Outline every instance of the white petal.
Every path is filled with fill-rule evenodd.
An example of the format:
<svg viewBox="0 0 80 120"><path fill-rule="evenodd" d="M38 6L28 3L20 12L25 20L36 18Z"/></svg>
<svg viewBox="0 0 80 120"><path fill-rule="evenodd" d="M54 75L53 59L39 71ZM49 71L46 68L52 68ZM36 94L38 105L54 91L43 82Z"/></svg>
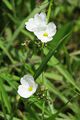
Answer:
<svg viewBox="0 0 80 120"><path fill-rule="evenodd" d="M45 30L43 31L39 31L35 33L35 34L39 40L40 40L45 43L46 43L52 40L53 39L52 36L46 36L46 38L43 34L47 31Z"/></svg>
<svg viewBox="0 0 80 120"><path fill-rule="evenodd" d="M44 13L39 13L41 14L36 14L34 17L35 24L39 27L42 25L42 27L45 23L46 25L46 14Z"/></svg>
<svg viewBox="0 0 80 120"><path fill-rule="evenodd" d="M35 83L33 86L32 94L34 94L36 91L38 87L38 84Z"/></svg>
<svg viewBox="0 0 80 120"><path fill-rule="evenodd" d="M52 40L54 38L50 37L46 37L42 35L44 34L37 34L37 38L43 42L44 43L46 43Z"/></svg>
<svg viewBox="0 0 80 120"><path fill-rule="evenodd" d="M46 14L42 12L43 13L37 14L35 14L34 18L30 18L28 22L25 23L25 25L26 29L32 32L37 31L41 26L41 28L46 25Z"/></svg>
<svg viewBox="0 0 80 120"><path fill-rule="evenodd" d="M40 14L36 14L34 17L35 24L38 25L41 23L41 17L38 15Z"/></svg>
<svg viewBox="0 0 80 120"><path fill-rule="evenodd" d="M45 32L43 31L46 31L47 25L44 24L44 25L37 28L34 32L34 33L36 36L41 35Z"/></svg>
<svg viewBox="0 0 80 120"><path fill-rule="evenodd" d="M28 98L33 95L36 90L34 91L28 91L26 87L27 86L21 85L19 85L18 90L19 91L17 91L20 96L24 98Z"/></svg>
<svg viewBox="0 0 80 120"><path fill-rule="evenodd" d="M49 36L54 36L56 32L56 25L52 22L50 22L47 26L47 30L46 30L49 34Z"/></svg>
<svg viewBox="0 0 80 120"><path fill-rule="evenodd" d="M45 37L47 38L43 37L38 38L44 43L46 43L52 40L54 38L50 37Z"/></svg>
<svg viewBox="0 0 80 120"><path fill-rule="evenodd" d="M20 81L22 85L25 85L32 84L30 85L34 84L34 80L33 76L32 76L28 74L29 75L24 75L21 79Z"/></svg>
<svg viewBox="0 0 80 120"><path fill-rule="evenodd" d="M28 22L25 23L25 25L26 29L32 32L33 32L35 27L34 20L33 18L30 18Z"/></svg>
<svg viewBox="0 0 80 120"><path fill-rule="evenodd" d="M43 22L44 20L46 23L46 15L43 11L42 13L41 11L40 16Z"/></svg>

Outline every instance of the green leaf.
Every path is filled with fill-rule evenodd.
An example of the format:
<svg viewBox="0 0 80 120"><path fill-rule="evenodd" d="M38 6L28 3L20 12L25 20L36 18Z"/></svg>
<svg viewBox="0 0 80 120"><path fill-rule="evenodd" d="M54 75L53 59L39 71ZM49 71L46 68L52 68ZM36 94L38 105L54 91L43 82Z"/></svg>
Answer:
<svg viewBox="0 0 80 120"><path fill-rule="evenodd" d="M36 1L34 0L30 0L31 8L31 10L33 10L36 4Z"/></svg>
<svg viewBox="0 0 80 120"><path fill-rule="evenodd" d="M6 5L9 10L13 10L12 4L7 0L3 0L4 4Z"/></svg>
<svg viewBox="0 0 80 120"><path fill-rule="evenodd" d="M48 78L53 79L51 80L55 79L53 80L58 80L62 81L63 77L60 75L56 73L50 72L45 72L44 75Z"/></svg>
<svg viewBox="0 0 80 120"><path fill-rule="evenodd" d="M1 101L2 109L4 116L5 120L7 120L5 107L4 104L2 94L1 92Z"/></svg>
<svg viewBox="0 0 80 120"><path fill-rule="evenodd" d="M3 80L7 81L10 86L14 89L17 90L18 84L15 80L19 80L19 77L11 75L7 73L1 73L0 76Z"/></svg>
<svg viewBox="0 0 80 120"><path fill-rule="evenodd" d="M0 112L0 118L4 118L4 116L3 112ZM7 120L11 120L10 119L11 116L8 114L6 114ZM12 120L21 120L21 119L14 116Z"/></svg>
<svg viewBox="0 0 80 120"><path fill-rule="evenodd" d="M75 81L72 76L68 71L69 70L66 70L64 66L61 64L57 58L53 56L51 59L51 61L49 63L50 66L54 66L65 78L67 81L68 82L72 84L79 92L80 90L80 88L76 85ZM56 63L56 64L55 65L55 63Z"/></svg>
<svg viewBox="0 0 80 120"><path fill-rule="evenodd" d="M53 41L48 44L48 46L52 47L51 48L49 52L43 60L41 64L38 69L37 69L35 74L34 77L36 80L37 78L40 74L41 74L45 67L47 63L50 59L55 53L55 49L56 51L65 40L69 35L71 30L72 30L72 26L71 28L72 24L70 23L69 23L67 24L60 29L56 34Z"/></svg>
<svg viewBox="0 0 80 120"><path fill-rule="evenodd" d="M3 40L2 42L0 38L0 47L8 57L12 63L16 63L15 62L10 54L7 49L4 45L4 44Z"/></svg>
<svg viewBox="0 0 80 120"><path fill-rule="evenodd" d="M9 113L11 113L11 107L10 102L8 98L8 96L6 92L1 78L0 79L0 94L2 95L3 101Z"/></svg>
<svg viewBox="0 0 80 120"><path fill-rule="evenodd" d="M31 39L29 40L34 40L34 38L33 34L24 29L22 29L21 32L22 33L29 38ZM12 21L13 22L17 25L19 25L19 21L18 21L13 17L14 16L8 13L8 16ZM9 40L11 40L10 38Z"/></svg>

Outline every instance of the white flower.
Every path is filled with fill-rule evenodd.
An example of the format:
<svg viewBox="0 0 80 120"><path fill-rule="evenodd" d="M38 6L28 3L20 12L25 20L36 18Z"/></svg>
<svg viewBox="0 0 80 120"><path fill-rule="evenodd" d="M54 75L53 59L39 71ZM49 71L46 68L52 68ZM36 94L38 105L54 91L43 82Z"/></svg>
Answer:
<svg viewBox="0 0 80 120"><path fill-rule="evenodd" d="M43 27L34 32L34 33L37 37L38 39L45 43L51 41L52 40L54 35L55 35L56 31L56 25L52 22L50 22L50 23Z"/></svg>
<svg viewBox="0 0 80 120"><path fill-rule="evenodd" d="M25 23L25 25L26 29L32 32L36 31L37 29L43 26L45 26L46 22L47 24L46 19L46 14L42 12L43 13L37 14L33 17L35 18L30 18L28 22Z"/></svg>
<svg viewBox="0 0 80 120"><path fill-rule="evenodd" d="M56 31L56 25L52 22L51 22L47 24L46 18L46 14L42 12L43 13L37 14L35 15L34 18L29 19L29 21L25 23L26 27L26 29L32 32L34 32L34 33L37 37L38 39L45 43L46 43L52 40L54 35L55 35Z"/></svg>
<svg viewBox="0 0 80 120"><path fill-rule="evenodd" d="M25 75L21 78L20 83L21 81L21 85L19 85L18 90L19 91L17 91L20 96L24 98L28 98L33 95L36 91L38 86L39 85L35 83L33 76L29 75Z"/></svg>

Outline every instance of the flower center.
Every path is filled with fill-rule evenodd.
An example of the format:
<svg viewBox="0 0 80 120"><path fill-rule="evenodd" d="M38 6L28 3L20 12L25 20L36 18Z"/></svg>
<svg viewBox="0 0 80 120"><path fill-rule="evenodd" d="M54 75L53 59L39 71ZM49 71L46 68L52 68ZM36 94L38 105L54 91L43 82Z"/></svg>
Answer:
<svg viewBox="0 0 80 120"><path fill-rule="evenodd" d="M46 31L43 35L44 37L48 37L48 33Z"/></svg>
<svg viewBox="0 0 80 120"><path fill-rule="evenodd" d="M33 87L31 86L27 89L30 91L34 90L33 89Z"/></svg>

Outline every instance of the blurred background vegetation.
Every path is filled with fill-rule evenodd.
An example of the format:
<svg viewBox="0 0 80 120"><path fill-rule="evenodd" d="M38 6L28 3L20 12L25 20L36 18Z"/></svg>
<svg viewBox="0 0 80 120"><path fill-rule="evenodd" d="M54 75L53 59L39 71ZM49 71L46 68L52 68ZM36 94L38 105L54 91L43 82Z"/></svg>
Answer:
<svg viewBox="0 0 80 120"><path fill-rule="evenodd" d="M17 93L17 89L19 82L20 78L24 75L30 72L33 76L36 72L36 70L40 65L44 56L46 55L48 51L48 47L45 47L43 51L40 43L38 43L33 33L31 33L25 29L25 24L24 24L29 18L34 16L35 13L40 12L42 11L47 13L50 1L51 0L49 0L44 3L44 0L1 0L0 3L0 120L79 120L80 118L80 63L80 0L53 0L53 4L52 6L50 20L48 21L53 21L56 25L58 30L67 23L75 22L74 23L72 30L72 34L68 37L67 43L62 44L62 45L55 53L55 57L53 56L49 61L47 65L45 66L43 75L40 75L37 80L38 84L40 84L40 86L44 88L41 84L43 78L45 81L45 85L47 89L43 89L42 92L40 87L40 89L39 94L34 96L29 99L23 99L19 97Z"/></svg>

